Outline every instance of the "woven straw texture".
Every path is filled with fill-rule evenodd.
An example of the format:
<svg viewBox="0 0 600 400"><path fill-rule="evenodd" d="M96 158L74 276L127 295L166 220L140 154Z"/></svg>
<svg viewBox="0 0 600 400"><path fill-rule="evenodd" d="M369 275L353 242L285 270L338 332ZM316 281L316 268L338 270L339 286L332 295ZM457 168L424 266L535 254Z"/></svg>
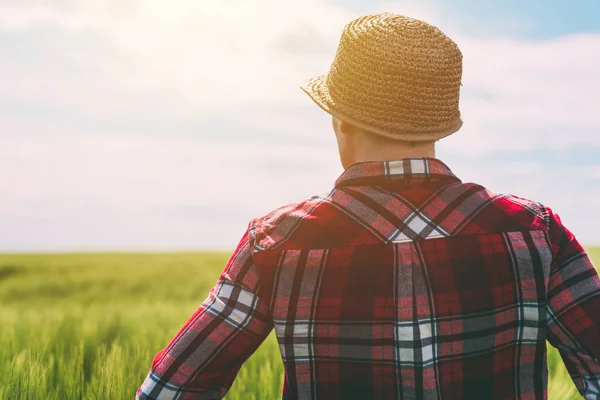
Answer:
<svg viewBox="0 0 600 400"><path fill-rule="evenodd" d="M459 99L462 71L462 53L454 42L437 28L425 22L396 14L385 13L365 16L350 22L344 29L337 52L328 74L310 80L301 87L319 106L332 115L369 131L391 138L408 141L431 141L447 136L459 130L462 125L459 108Z"/></svg>

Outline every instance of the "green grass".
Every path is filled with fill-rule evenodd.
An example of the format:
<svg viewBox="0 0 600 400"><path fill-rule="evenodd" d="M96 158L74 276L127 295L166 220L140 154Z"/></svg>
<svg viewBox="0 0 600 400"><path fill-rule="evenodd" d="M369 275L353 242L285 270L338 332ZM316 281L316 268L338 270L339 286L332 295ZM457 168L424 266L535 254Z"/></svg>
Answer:
<svg viewBox="0 0 600 400"><path fill-rule="evenodd" d="M222 253L174 253L170 254L79 254L57 255L0 255L0 389L0 400L37 399L132 399L137 387L145 377L153 357L173 336L206 296L210 288L215 282L229 255ZM279 399L282 383L282 367L275 337L271 336L242 368L226 399ZM549 349L550 393L552 399L579 398L555 350ZM591 252L596 263L600 263L600 248Z"/></svg>

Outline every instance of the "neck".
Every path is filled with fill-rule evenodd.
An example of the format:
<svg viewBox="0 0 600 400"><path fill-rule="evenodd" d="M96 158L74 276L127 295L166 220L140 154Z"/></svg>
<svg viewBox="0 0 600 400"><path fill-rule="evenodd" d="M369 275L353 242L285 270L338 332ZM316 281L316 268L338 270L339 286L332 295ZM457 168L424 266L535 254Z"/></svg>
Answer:
<svg viewBox="0 0 600 400"><path fill-rule="evenodd" d="M381 161L389 161L410 158L431 158L435 157L435 147L433 142L419 143L403 143L393 142L383 146L371 146L369 145L357 146L355 155L354 156L354 162Z"/></svg>

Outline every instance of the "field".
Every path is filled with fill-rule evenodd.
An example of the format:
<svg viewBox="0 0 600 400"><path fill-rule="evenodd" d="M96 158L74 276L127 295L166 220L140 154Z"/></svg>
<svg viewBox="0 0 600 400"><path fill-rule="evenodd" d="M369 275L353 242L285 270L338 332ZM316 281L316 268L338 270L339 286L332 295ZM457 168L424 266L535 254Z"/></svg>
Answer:
<svg viewBox="0 0 600 400"><path fill-rule="evenodd" d="M225 253L166 253L162 254L80 254L58 255L0 255L0 389L0 400L37 399L132 399L136 389L146 375L154 354L167 343L207 295L228 258ZM282 382L282 367L275 338L271 336L244 366L226 399L279 399ZM549 349L550 399L579 398L555 349ZM598 265L600 261L600 248L590 252Z"/></svg>

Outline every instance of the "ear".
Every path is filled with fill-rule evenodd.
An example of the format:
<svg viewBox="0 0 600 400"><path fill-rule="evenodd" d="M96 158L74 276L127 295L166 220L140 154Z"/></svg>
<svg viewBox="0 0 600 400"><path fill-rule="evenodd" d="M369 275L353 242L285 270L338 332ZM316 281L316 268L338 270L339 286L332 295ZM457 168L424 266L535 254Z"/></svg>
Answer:
<svg viewBox="0 0 600 400"><path fill-rule="evenodd" d="M340 120L339 126L339 130L341 133L345 135L349 135L353 134L356 128L355 126L343 120Z"/></svg>

